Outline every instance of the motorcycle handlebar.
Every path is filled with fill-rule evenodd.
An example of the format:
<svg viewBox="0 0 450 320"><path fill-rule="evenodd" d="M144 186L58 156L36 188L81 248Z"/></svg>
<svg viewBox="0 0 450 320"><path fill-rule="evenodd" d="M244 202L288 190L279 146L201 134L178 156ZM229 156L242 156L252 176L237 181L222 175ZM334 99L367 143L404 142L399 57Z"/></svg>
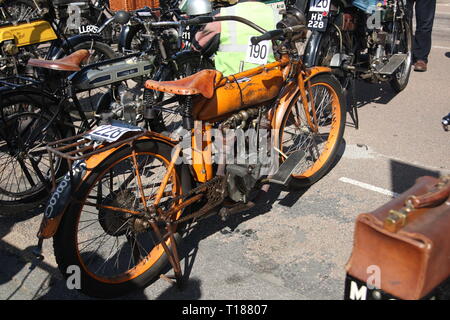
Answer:
<svg viewBox="0 0 450 320"><path fill-rule="evenodd" d="M251 42L253 45L257 45L259 43L263 41L276 39L284 35L284 34L283 30L279 29L275 30L269 31L260 36L257 36L251 37Z"/></svg>
<svg viewBox="0 0 450 320"><path fill-rule="evenodd" d="M251 37L251 43L254 45L266 40L275 40L285 35L291 34L303 31L306 29L306 25L299 25L295 26L282 29L278 29L269 31L260 36Z"/></svg>

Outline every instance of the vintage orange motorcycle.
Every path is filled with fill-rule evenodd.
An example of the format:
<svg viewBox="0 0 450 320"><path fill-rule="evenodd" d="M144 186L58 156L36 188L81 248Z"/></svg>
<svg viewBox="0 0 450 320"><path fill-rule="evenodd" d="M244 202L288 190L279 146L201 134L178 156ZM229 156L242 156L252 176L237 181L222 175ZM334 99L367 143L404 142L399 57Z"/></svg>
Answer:
<svg viewBox="0 0 450 320"><path fill-rule="evenodd" d="M346 110L340 83L326 67L305 68L295 47L296 38L306 30L304 25L293 23L289 26L268 32L250 39L254 50L263 41L272 41L277 61L226 77L216 70L205 70L180 80L164 82L146 81L147 89L171 94L179 101L173 108L182 118L181 125L185 133L177 136L157 133L115 122L103 125L85 134L54 142L47 148L51 156L65 158L72 169L58 185L54 180L54 191L47 205L39 233L39 244L35 254L40 254L43 240L53 237L55 256L61 272L69 278L68 267L78 266L81 276L80 290L87 295L99 297L114 297L147 286L159 276L168 263L173 267L177 284L181 283L183 277L177 248L187 225L216 213L226 219L229 215L244 211L255 204L254 196L272 182L296 189L309 186L324 176L334 163L343 138ZM246 19L230 16L212 18L203 16L179 23L204 24L212 21L235 20L261 31L265 31ZM169 111L154 103L152 110L160 107L161 112ZM245 137L241 140L236 132L241 132ZM253 148L253 152L242 152Z"/></svg>

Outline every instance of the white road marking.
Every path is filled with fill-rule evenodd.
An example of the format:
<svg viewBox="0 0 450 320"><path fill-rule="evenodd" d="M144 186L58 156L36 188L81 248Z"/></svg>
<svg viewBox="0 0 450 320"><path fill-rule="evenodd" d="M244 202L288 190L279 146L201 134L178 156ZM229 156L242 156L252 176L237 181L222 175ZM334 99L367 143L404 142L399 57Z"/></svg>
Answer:
<svg viewBox="0 0 450 320"><path fill-rule="evenodd" d="M342 178L339 178L339 181L357 186L365 189L368 190L380 193L394 198L399 196L399 194L389 190L382 188L378 187L365 183L359 181L344 177L340 177Z"/></svg>
<svg viewBox="0 0 450 320"><path fill-rule="evenodd" d="M450 47L440 46L432 46L432 48L439 49L450 50Z"/></svg>

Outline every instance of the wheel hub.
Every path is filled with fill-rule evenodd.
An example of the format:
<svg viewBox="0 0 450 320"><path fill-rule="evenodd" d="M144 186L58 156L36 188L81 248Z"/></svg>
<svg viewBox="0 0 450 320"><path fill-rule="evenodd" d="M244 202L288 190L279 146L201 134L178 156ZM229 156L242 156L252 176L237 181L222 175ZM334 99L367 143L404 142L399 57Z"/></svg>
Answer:
<svg viewBox="0 0 450 320"><path fill-rule="evenodd" d="M112 209L100 208L98 218L99 222L105 232L110 235L116 237L120 236L125 235L128 230L134 229L133 224L132 214L128 213L120 212ZM130 209L134 207L134 197L133 193L127 190L125 190L118 193L113 193L107 196L102 203L103 206L105 206Z"/></svg>

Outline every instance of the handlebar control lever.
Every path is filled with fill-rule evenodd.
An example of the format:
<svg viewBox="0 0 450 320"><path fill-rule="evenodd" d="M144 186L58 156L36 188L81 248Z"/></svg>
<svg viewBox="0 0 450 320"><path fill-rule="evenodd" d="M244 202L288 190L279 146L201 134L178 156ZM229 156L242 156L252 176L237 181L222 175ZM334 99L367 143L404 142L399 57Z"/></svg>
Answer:
<svg viewBox="0 0 450 320"><path fill-rule="evenodd" d="M296 26L273 30L266 32L260 36L253 37L251 38L251 42L254 46L255 45L262 41L269 40L274 40L278 39L283 36L303 31L305 29L305 25L296 25Z"/></svg>
<svg viewBox="0 0 450 320"><path fill-rule="evenodd" d="M282 29L278 29L270 31L269 31L260 36L251 37L251 42L253 45L257 45L259 43L263 41L269 40L276 39L284 35L284 30Z"/></svg>

